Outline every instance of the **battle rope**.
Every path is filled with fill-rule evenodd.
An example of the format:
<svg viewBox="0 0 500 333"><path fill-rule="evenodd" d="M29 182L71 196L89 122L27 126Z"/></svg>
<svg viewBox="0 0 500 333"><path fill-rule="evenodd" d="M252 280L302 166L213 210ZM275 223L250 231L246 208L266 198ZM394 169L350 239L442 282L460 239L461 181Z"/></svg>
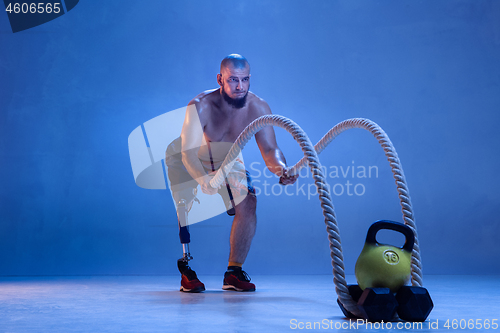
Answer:
<svg viewBox="0 0 500 333"><path fill-rule="evenodd" d="M362 317L356 303L349 294L345 277L341 242L339 230L329 190L317 155L338 135L348 129L355 128L362 128L370 132L380 143L390 164L396 184L403 214L404 223L411 228L415 236L415 242L412 253L412 265L411 281L413 286L422 286L422 266L420 258L420 252L410 197L402 167L400 161L393 145L386 133L373 121L361 118L348 119L334 126L314 147L305 132L293 121L285 117L277 115L267 115L258 118L246 127L244 131L240 134L230 150L219 170L210 182L211 187L218 188L224 180L223 172L228 173L241 150L256 133L266 126L278 126L288 131L299 144L305 156L296 164L290 168L290 175L295 175L308 163L318 191L329 240L331 253L335 288L340 301L346 309L353 314Z"/></svg>

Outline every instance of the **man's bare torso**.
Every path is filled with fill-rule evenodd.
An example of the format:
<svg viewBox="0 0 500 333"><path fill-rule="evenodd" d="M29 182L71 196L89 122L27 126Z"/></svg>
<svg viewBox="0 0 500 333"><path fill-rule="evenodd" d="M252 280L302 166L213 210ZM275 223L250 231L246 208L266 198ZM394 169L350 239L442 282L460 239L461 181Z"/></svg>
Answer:
<svg viewBox="0 0 500 333"><path fill-rule="evenodd" d="M265 109L269 109L267 103L251 92L248 92L246 104L241 108L237 109L232 107L224 107L221 102L220 89L204 92L195 97L193 101L196 104L199 117L205 138L208 142L229 142L234 143L241 132L255 119L267 113Z"/></svg>

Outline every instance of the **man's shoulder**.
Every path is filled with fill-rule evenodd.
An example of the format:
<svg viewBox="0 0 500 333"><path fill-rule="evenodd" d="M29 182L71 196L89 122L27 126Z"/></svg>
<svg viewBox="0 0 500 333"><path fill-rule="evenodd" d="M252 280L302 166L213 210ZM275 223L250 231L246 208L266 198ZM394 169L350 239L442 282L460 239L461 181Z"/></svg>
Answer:
<svg viewBox="0 0 500 333"><path fill-rule="evenodd" d="M212 109L217 107L217 97L219 94L218 89L208 90L203 92L199 94L189 102L189 105L194 105L198 114L200 121L204 121L209 118L211 113Z"/></svg>
<svg viewBox="0 0 500 333"><path fill-rule="evenodd" d="M215 101L215 97L218 96L218 89L212 89L210 90L206 90L199 94L191 100L189 104L193 104L197 106L198 107L211 105Z"/></svg>
<svg viewBox="0 0 500 333"><path fill-rule="evenodd" d="M270 108L267 102L252 92L248 92L248 104L251 111L259 115L262 115L271 113Z"/></svg>

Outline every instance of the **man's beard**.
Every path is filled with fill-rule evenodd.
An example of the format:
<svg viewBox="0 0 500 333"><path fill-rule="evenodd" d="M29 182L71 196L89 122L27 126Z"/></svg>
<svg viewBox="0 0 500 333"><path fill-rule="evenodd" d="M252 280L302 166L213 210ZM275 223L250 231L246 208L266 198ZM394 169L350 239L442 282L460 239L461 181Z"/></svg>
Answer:
<svg viewBox="0 0 500 333"><path fill-rule="evenodd" d="M221 89L224 100L230 105L237 109L239 109L245 106L246 102L247 94L248 96L248 90L247 92L243 97L236 99L232 98L225 93L224 89Z"/></svg>

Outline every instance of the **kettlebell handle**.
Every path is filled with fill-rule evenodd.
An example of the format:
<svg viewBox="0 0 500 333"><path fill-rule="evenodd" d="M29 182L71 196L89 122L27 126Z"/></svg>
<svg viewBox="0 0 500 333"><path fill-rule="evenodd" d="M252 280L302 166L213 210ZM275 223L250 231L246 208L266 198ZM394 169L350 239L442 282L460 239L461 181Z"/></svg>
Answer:
<svg viewBox="0 0 500 333"><path fill-rule="evenodd" d="M396 231L402 233L405 237L405 243L402 248L402 249L411 253L413 248L415 237L413 231L407 226L403 224L387 220L379 220L372 224L369 229L366 238L366 243L375 245L377 243L376 239L376 235L380 230L385 229Z"/></svg>

